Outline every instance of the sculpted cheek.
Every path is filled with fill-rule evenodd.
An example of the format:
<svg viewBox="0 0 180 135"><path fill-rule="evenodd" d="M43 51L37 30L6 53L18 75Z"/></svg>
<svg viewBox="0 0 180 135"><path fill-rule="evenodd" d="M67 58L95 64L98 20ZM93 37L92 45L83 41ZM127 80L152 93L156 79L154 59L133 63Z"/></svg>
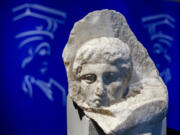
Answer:
<svg viewBox="0 0 180 135"><path fill-rule="evenodd" d="M81 84L81 88L83 92L87 97L88 99L88 97L93 95L94 92L93 92L95 88L94 84L87 84L86 82L82 81Z"/></svg>
<svg viewBox="0 0 180 135"><path fill-rule="evenodd" d="M88 86L88 84L83 81L81 81L81 87L83 92L85 92L87 90Z"/></svg>
<svg viewBox="0 0 180 135"><path fill-rule="evenodd" d="M111 83L108 87L108 93L110 96L116 98L114 97L119 97L121 94L121 90L122 82L115 82Z"/></svg>

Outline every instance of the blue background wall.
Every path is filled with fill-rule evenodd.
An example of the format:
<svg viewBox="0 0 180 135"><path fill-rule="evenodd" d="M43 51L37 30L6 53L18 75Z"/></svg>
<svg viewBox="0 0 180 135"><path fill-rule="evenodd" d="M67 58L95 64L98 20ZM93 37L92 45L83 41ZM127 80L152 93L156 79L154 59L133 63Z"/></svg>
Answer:
<svg viewBox="0 0 180 135"><path fill-rule="evenodd" d="M66 104L65 104L68 87L66 74L63 62L61 57L63 49L68 39L69 35L74 23L85 16L88 13L95 10L108 8L116 10L122 13L126 18L128 23L140 42L145 46L160 72L161 75L168 87L169 95L169 111L167 117L168 127L180 131L180 99L179 67L180 61L178 60L180 47L179 46L180 40L178 36L180 35L179 27L180 21L179 15L180 11L180 1L144 0L132 1L134 0L101 0L95 1L89 0L85 1L75 0L77 1L69 0L64 1L54 0L6 0L0 0L0 6L1 22L0 20L1 32L0 40L1 46L1 67L0 106L0 135L41 135L66 135Z"/></svg>

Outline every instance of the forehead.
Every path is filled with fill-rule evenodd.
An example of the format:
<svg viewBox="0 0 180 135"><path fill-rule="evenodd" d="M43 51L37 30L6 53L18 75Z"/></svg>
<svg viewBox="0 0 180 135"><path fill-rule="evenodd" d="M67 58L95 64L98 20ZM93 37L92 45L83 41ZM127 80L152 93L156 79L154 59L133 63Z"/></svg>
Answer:
<svg viewBox="0 0 180 135"><path fill-rule="evenodd" d="M77 52L76 56L75 61L78 60L88 61L88 63L95 62L100 62L107 61L111 62L119 58L126 59L130 57L130 51L128 45L117 39L105 38L98 38L100 39L96 39L89 41L82 46Z"/></svg>
<svg viewBox="0 0 180 135"><path fill-rule="evenodd" d="M118 72L119 71L117 67L115 65L98 63L96 64L84 64L82 67L82 69L81 74L96 73L97 74L107 72Z"/></svg>

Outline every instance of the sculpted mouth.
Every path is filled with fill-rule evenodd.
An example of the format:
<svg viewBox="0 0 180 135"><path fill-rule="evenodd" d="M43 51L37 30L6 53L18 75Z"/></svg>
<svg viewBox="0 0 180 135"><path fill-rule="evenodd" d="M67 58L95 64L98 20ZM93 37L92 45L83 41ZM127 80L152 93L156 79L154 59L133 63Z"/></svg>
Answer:
<svg viewBox="0 0 180 135"><path fill-rule="evenodd" d="M97 107L101 106L102 102L102 98L98 96L95 96L89 100L88 104L93 107Z"/></svg>
<svg viewBox="0 0 180 135"><path fill-rule="evenodd" d="M99 103L100 103L101 100L100 99L96 99L92 102Z"/></svg>
<svg viewBox="0 0 180 135"><path fill-rule="evenodd" d="M97 96L95 96L93 102L97 101L101 101L101 97Z"/></svg>
<svg viewBox="0 0 180 135"><path fill-rule="evenodd" d="M96 106L100 106L102 99L99 97L95 97L95 100L94 98L93 102Z"/></svg>

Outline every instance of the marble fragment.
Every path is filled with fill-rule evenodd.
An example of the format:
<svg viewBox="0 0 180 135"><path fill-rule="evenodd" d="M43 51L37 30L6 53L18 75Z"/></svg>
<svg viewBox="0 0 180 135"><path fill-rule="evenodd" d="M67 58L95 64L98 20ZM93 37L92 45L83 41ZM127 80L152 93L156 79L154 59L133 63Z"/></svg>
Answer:
<svg viewBox="0 0 180 135"><path fill-rule="evenodd" d="M158 72L152 60L149 56L146 49L143 46L137 39L129 27L124 16L120 13L113 10L101 10L92 12L79 21L75 23L70 35L69 40L64 49L63 56L68 78L69 96L83 111L86 116L96 122L101 129L107 134L120 135L128 134L130 131L140 127L145 127L147 128L163 120L166 115L168 107L168 96L167 89Z"/></svg>

